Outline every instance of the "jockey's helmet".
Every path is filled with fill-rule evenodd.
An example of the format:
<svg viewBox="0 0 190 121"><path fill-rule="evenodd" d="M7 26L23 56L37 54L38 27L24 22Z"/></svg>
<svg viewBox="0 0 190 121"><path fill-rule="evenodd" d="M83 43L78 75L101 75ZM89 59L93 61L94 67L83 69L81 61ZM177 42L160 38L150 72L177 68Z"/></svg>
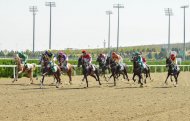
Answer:
<svg viewBox="0 0 190 121"><path fill-rule="evenodd" d="M64 54L65 53L61 51L57 54L63 56Z"/></svg>
<svg viewBox="0 0 190 121"><path fill-rule="evenodd" d="M20 56L24 53L22 51L18 51L18 55Z"/></svg>
<svg viewBox="0 0 190 121"><path fill-rule="evenodd" d="M83 55L85 53L86 55L86 50L82 50Z"/></svg>
<svg viewBox="0 0 190 121"><path fill-rule="evenodd" d="M46 52L51 53L51 50L50 49Z"/></svg>
<svg viewBox="0 0 190 121"><path fill-rule="evenodd" d="M140 55L140 54L137 50L135 53L136 56Z"/></svg>
<svg viewBox="0 0 190 121"><path fill-rule="evenodd" d="M172 57L175 57L175 55L173 54L169 55Z"/></svg>
<svg viewBox="0 0 190 121"><path fill-rule="evenodd" d="M112 52L112 55L116 55L116 52Z"/></svg>

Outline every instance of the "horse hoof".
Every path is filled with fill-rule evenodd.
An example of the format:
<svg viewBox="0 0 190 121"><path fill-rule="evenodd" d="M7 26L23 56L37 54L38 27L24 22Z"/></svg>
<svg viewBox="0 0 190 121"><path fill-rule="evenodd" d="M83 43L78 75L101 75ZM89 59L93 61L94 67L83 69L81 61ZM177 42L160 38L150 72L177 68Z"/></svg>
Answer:
<svg viewBox="0 0 190 121"><path fill-rule="evenodd" d="M69 84L72 85L72 83L73 82L69 81Z"/></svg>
<svg viewBox="0 0 190 121"><path fill-rule="evenodd" d="M140 88L143 88L143 85L141 83Z"/></svg>

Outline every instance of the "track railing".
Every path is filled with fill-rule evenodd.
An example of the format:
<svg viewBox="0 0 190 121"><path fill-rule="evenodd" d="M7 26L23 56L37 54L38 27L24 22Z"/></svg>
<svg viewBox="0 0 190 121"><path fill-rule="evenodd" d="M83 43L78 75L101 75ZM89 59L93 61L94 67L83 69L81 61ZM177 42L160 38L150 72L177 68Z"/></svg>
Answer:
<svg viewBox="0 0 190 121"><path fill-rule="evenodd" d="M0 68L12 68L13 70L13 75L14 79L16 75L16 70L17 72L16 67L18 66L14 65L0 65ZM154 71L156 74L157 71L158 66L160 68L161 66L161 72L164 72L164 67L165 69L166 65L149 65L150 68L154 67ZM181 70L181 71L185 71L185 68L187 68L186 71L190 71L190 65L179 65L179 66ZM42 66L40 65L36 65L36 67L40 68ZM128 67L134 67L132 65L128 65ZM77 67L77 65L74 65L74 67ZM75 71L74 73L76 73Z"/></svg>

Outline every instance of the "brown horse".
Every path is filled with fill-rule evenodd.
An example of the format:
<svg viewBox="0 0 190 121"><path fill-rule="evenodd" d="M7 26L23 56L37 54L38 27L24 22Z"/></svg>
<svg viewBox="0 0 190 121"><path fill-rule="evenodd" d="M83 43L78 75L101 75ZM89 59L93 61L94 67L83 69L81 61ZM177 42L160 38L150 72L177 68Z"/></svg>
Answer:
<svg viewBox="0 0 190 121"><path fill-rule="evenodd" d="M66 70L63 66L63 63L59 63L59 68L61 69L62 73L67 73L67 74L69 77L69 84L72 85L72 74L73 70L75 70L74 66L69 63L67 64L67 68Z"/></svg>
<svg viewBox="0 0 190 121"><path fill-rule="evenodd" d="M49 68L49 62L48 58L44 55L42 55L42 57L40 61L42 68L41 72L42 70L42 77L41 84L40 88L42 88L44 84L42 83L44 83L44 79L46 75L53 75L57 82L56 83L56 88L60 87L59 86L60 83L61 85L61 80L60 75L61 77L61 70L58 65L54 65L56 69L55 73L54 71L53 73L50 66Z"/></svg>
<svg viewBox="0 0 190 121"><path fill-rule="evenodd" d="M27 69L24 65L24 64L21 63L21 57L20 59L17 55L15 58L15 61L17 65L17 70L18 68L16 75L16 76L12 82L13 83L18 80L18 75L22 73L26 73L30 79L31 83L29 84L33 84L33 72L36 68L36 64L32 63L34 64L27 64Z"/></svg>

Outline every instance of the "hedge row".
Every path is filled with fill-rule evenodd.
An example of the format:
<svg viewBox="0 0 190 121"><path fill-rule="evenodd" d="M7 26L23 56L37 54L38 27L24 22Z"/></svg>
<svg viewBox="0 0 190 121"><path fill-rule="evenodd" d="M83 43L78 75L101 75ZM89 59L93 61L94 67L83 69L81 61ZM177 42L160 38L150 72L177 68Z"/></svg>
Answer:
<svg viewBox="0 0 190 121"><path fill-rule="evenodd" d="M13 77L13 68L6 68L2 67L4 68L0 68L0 77ZM1 60L0 61L0 65L15 65L15 64L14 60L8 59L3 59ZM166 68L164 67L150 67L152 73L153 72L165 72L166 70ZM148 65L165 65L165 61L160 61L158 62L147 62ZM77 75L80 75L82 73L82 69L80 68L75 68L75 71ZM41 75L40 70L40 68L37 68L34 73L34 76ZM39 61L37 60L29 60L28 63L32 63L39 64ZM69 63L71 63L73 65L77 65L77 61L70 60ZM183 70L185 71L189 71L189 67L183 67L181 68L182 72ZM186 62L182 62L182 65L189 65L190 63L189 61L184 61ZM128 67L128 72L131 73L132 73L132 67ZM126 61L128 62L124 62L128 65L132 65L132 62ZM93 62L93 64L97 65L97 62ZM19 75L22 76L26 76L24 75Z"/></svg>

